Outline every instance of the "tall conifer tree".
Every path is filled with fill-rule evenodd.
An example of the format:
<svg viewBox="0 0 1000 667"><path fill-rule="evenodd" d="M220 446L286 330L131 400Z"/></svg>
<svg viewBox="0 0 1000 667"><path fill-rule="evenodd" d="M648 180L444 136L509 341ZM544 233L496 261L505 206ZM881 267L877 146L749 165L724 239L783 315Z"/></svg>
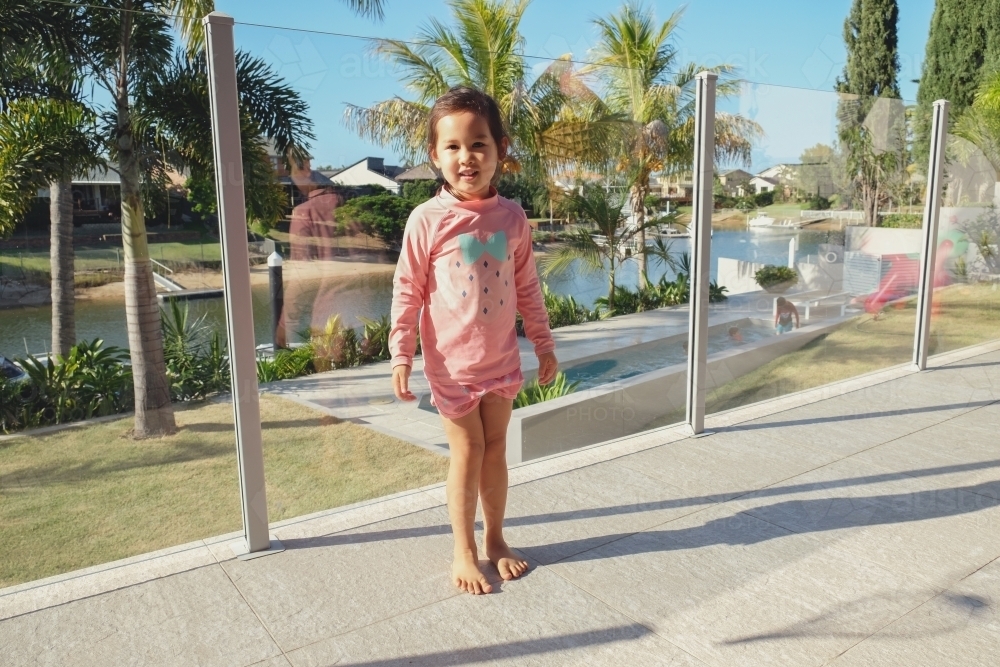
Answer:
<svg viewBox="0 0 1000 667"><path fill-rule="evenodd" d="M946 99L951 102L951 118L956 121L973 102L984 75L1000 67L1000 0L937 0L930 27L917 97L918 107L915 130L915 149L917 164L925 167L928 149L930 109L935 100Z"/></svg>

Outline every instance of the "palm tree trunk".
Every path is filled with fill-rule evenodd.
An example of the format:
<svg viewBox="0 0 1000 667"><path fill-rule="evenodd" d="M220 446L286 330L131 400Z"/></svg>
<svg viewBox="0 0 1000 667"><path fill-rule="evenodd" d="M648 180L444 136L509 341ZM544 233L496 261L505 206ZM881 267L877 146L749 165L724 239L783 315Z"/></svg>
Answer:
<svg viewBox="0 0 1000 667"><path fill-rule="evenodd" d="M140 188L140 168L134 148L128 93L128 58L132 14L128 6L122 12L122 53L118 75L116 100L117 126L116 130L121 184L123 247L124 252L126 317L135 393L135 416L133 437L140 438L175 433L176 428L166 373L160 317L148 247Z"/></svg>
<svg viewBox="0 0 1000 667"><path fill-rule="evenodd" d="M75 320L74 265L73 232L73 208L71 179L67 177L50 183L50 225L51 229L50 258L52 315L51 325L52 331L52 350L54 354L66 356L76 341Z"/></svg>
<svg viewBox="0 0 1000 667"><path fill-rule="evenodd" d="M640 288L644 289L649 287L650 283L648 276L646 251L646 238L645 229L641 228L645 223L645 209L644 205L645 197L645 188L641 185L637 184L633 189L633 198L632 209L636 216L635 220L640 229L638 236L637 260L639 264ZM645 177L648 182L648 175Z"/></svg>

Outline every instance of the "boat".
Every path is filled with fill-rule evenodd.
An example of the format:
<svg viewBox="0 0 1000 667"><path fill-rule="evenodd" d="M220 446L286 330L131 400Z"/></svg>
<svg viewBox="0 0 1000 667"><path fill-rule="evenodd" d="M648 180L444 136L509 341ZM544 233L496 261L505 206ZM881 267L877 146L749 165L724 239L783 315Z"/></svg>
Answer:
<svg viewBox="0 0 1000 667"><path fill-rule="evenodd" d="M0 354L0 378L8 382L17 383L27 379L27 374L21 367Z"/></svg>
<svg viewBox="0 0 1000 667"><path fill-rule="evenodd" d="M751 228L755 228L770 227L775 225L776 221L775 219L761 212L758 212L757 216L749 220L747 225Z"/></svg>
<svg viewBox="0 0 1000 667"><path fill-rule="evenodd" d="M682 230L671 227L659 227L658 236L665 239L690 238L691 234L686 230Z"/></svg>

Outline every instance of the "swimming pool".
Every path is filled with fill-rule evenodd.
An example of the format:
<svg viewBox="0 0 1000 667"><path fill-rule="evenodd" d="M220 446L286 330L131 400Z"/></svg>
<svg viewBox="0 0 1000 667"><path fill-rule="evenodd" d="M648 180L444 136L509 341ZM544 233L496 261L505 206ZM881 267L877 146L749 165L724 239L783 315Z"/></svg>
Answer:
<svg viewBox="0 0 1000 667"><path fill-rule="evenodd" d="M669 337L643 345L620 349L597 358L571 364L561 369L565 374L568 382L580 382L577 391L592 388L677 364L686 363L687 354L684 348L688 338L686 334ZM730 338L728 331L730 325L721 326L708 334L708 355L740 347L762 339L775 336L774 328L764 321L745 319L733 324L739 326L742 342L736 342Z"/></svg>

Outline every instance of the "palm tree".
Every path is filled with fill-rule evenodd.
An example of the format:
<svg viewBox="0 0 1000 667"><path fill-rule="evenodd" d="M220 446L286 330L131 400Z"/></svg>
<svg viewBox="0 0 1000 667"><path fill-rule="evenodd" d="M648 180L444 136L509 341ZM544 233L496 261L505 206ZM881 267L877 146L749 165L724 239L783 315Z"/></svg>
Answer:
<svg viewBox="0 0 1000 667"><path fill-rule="evenodd" d="M83 170L100 164L97 142L93 140L93 115L82 103L78 45L79 28L73 7L58 5L40 15L32 4L23 0L3 0L4 25L0 27L0 43L4 44L5 67L0 71L0 132L4 140L0 147L0 163L6 165L0 177L8 191L4 200L7 205L0 213L0 234L10 230L22 217L29 202L39 187L48 187L50 195L50 274L52 311L52 352L66 356L76 342L73 232L72 177Z"/></svg>
<svg viewBox="0 0 1000 667"><path fill-rule="evenodd" d="M621 149L619 168L631 175L631 207L636 217L640 247L645 248L645 201L650 189L649 181L652 174L662 171L673 173L690 170L693 159L695 101L694 95L695 77L700 71L709 70L722 75L716 93L723 97L739 92L740 82L731 78L734 68L729 65L704 67L691 63L680 63L673 39L684 10L675 11L664 23L656 23L652 8L630 1L623 5L617 13L594 21L599 31L599 41L590 58L592 63L581 70L585 74L595 76L604 86L604 99L610 111L625 116L628 122ZM716 160L749 163L753 141L763 133L756 123L737 115L716 112ZM642 286L649 285L644 252L639 258Z"/></svg>
<svg viewBox="0 0 1000 667"><path fill-rule="evenodd" d="M52 350L54 354L67 355L76 341L74 318L75 305L74 278L72 177L82 170L97 166L103 162L98 156L98 146L93 129L93 114L78 102L40 98L23 98L10 103L0 117L0 230L11 230L22 218L39 188L48 187L50 195L51 246L50 253L52 308Z"/></svg>
<svg viewBox="0 0 1000 667"><path fill-rule="evenodd" d="M651 247L644 250L636 249L646 229L655 226L659 222L645 221L634 227L627 227L624 209L630 195L627 188L596 185L584 185L582 194L576 192L566 196L563 206L575 217L596 226L597 234L596 238L589 229L578 228L570 232L567 240L554 246L553 250L540 259L542 276L548 276L566 271L578 263L588 273L608 272L608 304L610 312L614 310L615 304L616 272L624 262L638 257L655 256L672 268L678 268L669 244L660 239Z"/></svg>
<svg viewBox="0 0 1000 667"><path fill-rule="evenodd" d="M365 108L348 103L345 113L345 124L361 136L381 146L390 147L408 161L425 158L427 149L426 122L432 102L454 86L470 86L486 92L497 101L512 139L510 154L502 167L505 172L524 172L544 182L553 166L602 161L615 122L601 102L575 75L568 57L557 59L529 85L526 80L528 70L523 53L524 40L518 29L529 0L450 0L455 30L433 18L413 42L384 39L375 41L373 50L402 69L402 80L416 99L408 100L396 97Z"/></svg>
<svg viewBox="0 0 1000 667"><path fill-rule="evenodd" d="M960 116L955 124L955 134L969 142L981 151L996 172L1000 176L1000 71L985 79L978 92L973 105ZM967 153L969 148L965 147Z"/></svg>

